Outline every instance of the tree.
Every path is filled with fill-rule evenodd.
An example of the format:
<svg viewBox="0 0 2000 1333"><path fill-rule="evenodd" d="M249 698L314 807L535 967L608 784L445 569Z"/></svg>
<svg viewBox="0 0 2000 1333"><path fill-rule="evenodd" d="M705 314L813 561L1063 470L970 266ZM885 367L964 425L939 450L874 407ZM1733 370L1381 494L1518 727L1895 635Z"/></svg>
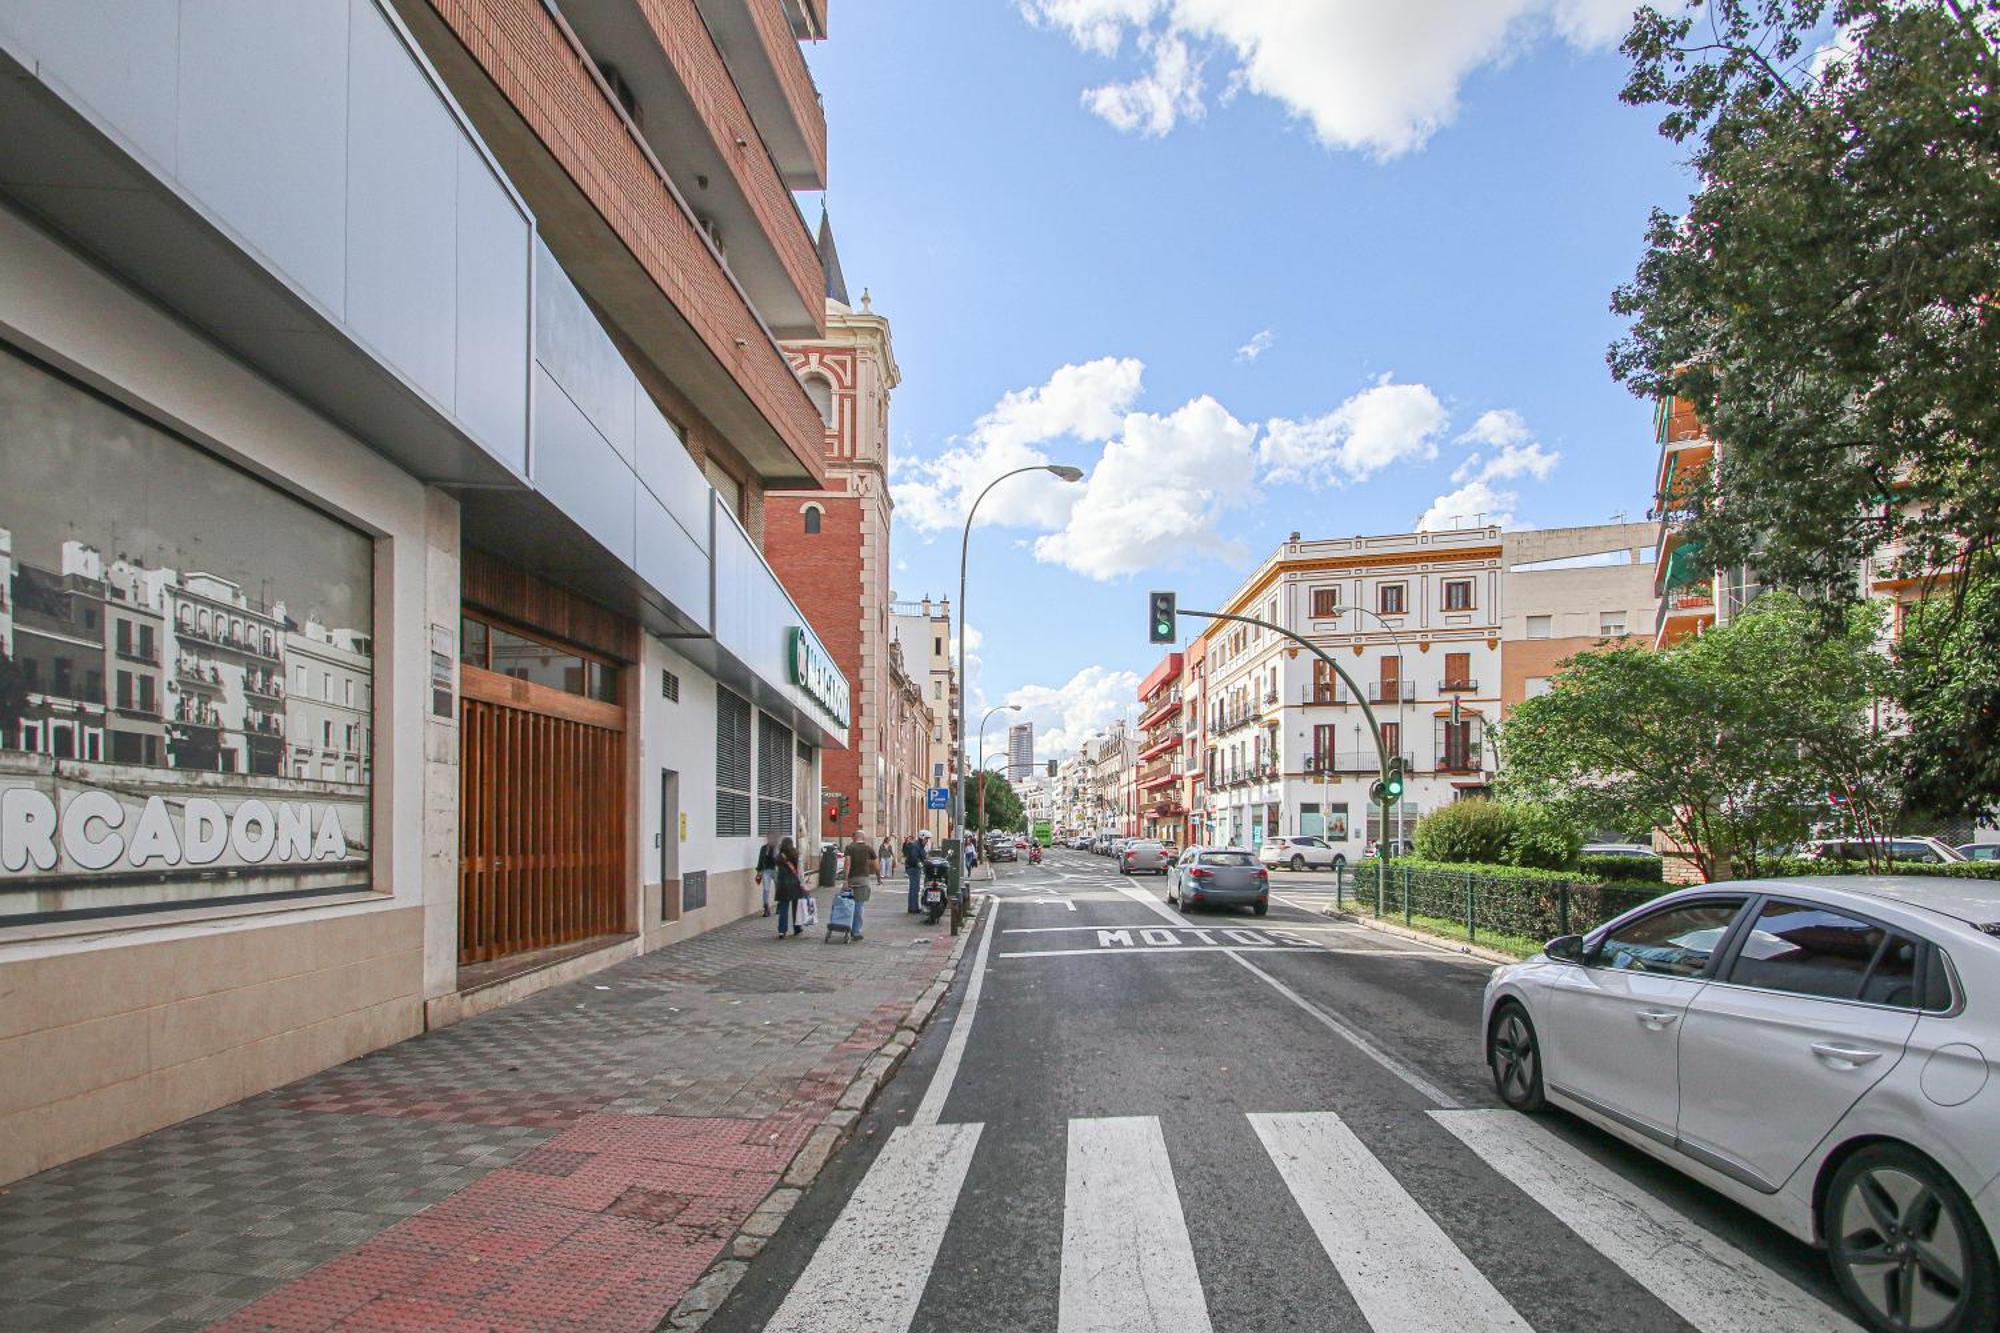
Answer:
<svg viewBox="0 0 2000 1333"><path fill-rule="evenodd" d="M1756 870L1775 845L1805 837L1815 819L1830 816L1832 796L1875 841L1890 836L1898 808L1896 739L1874 708L1892 667L1874 646L1878 612L1863 605L1829 634L1817 610L1795 597L1771 592L1740 618L1660 652L1624 647L1581 654L1565 663L1550 692L1517 706L1500 729L1504 790L1511 796L1554 804L1580 826L1623 826L1638 822L1670 830L1706 880Z"/></svg>
<svg viewBox="0 0 2000 1333"><path fill-rule="evenodd" d="M989 771L984 774L985 790L985 829L1019 829L1025 827L1025 812L1019 797L1006 776ZM980 794L980 774L965 777L963 795L967 824L979 829Z"/></svg>
<svg viewBox="0 0 2000 1333"><path fill-rule="evenodd" d="M1896 649L1900 675L1896 697L1907 715L1909 734L1902 748L1904 790L1910 799L1941 815L1978 814L2000 795L2000 572L1988 570L1974 577L1958 609L1940 601L1912 607Z"/></svg>
<svg viewBox="0 0 2000 1333"><path fill-rule="evenodd" d="M1851 598L1861 559L1895 541L1906 572L1960 573L1965 558L2000 549L2000 472L1989 455L2000 428L2000 105L2000 8L1990 0L1697 0L1674 18L1643 7L1623 47L1633 63L1624 101L1666 107L1661 133L1692 148L1699 186L1683 215L1655 211L1635 279L1615 292L1613 310L1633 323L1608 356L1615 375L1641 396L1688 401L1720 446L1714 471L1663 502L1717 566L1751 563L1770 584Z"/></svg>

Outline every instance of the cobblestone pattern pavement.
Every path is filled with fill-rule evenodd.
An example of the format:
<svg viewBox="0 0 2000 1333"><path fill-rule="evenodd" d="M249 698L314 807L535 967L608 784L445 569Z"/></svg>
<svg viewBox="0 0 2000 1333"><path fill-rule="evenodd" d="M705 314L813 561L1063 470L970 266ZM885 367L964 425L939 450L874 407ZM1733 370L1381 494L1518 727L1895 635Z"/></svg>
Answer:
<svg viewBox="0 0 2000 1333"><path fill-rule="evenodd" d="M748 919L18 1183L0 1196L0 1328L169 1330L468 1329L651 1329L717 1257L951 958L952 937L899 912L877 911L861 945L821 944L813 934L780 943L764 918Z"/></svg>

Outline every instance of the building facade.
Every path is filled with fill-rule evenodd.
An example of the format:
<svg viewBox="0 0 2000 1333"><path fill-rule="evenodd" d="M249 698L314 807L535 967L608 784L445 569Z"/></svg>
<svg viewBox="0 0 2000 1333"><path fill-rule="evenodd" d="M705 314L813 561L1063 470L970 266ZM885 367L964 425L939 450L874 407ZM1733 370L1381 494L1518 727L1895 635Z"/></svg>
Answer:
<svg viewBox="0 0 2000 1333"><path fill-rule="evenodd" d="M1185 656L1180 652L1170 652L1140 683L1137 692L1138 717L1135 786L1139 835L1187 846L1189 835L1186 783Z"/></svg>
<svg viewBox="0 0 2000 1333"><path fill-rule="evenodd" d="M1033 775L1036 770L1034 755L1034 727L1032 721L1009 725L1007 744L1007 775L1010 781L1017 783Z"/></svg>
<svg viewBox="0 0 2000 1333"><path fill-rule="evenodd" d="M908 669L902 643L893 639L889 645L889 694L885 726L889 799L880 825L863 825L864 831L877 840L886 835L896 840L925 828L927 820L926 797L931 771L932 738L936 728L935 716L926 697L927 671Z"/></svg>
<svg viewBox="0 0 2000 1333"><path fill-rule="evenodd" d="M953 757L954 741L959 725L959 695L952 649L951 609L948 598L935 603L928 596L917 602L894 602L891 619L892 637L902 648L904 661L915 679L921 671L925 701L933 715L926 770L928 787L949 790L957 780ZM897 830L904 833L928 829L940 844L947 833L949 811L925 809L922 823Z"/></svg>
<svg viewBox="0 0 2000 1333"><path fill-rule="evenodd" d="M776 338L822 336L825 275L789 191L824 185L825 124L796 40L824 35L821 0L717 0L676 19L634 6L512 0L359 0L351 5L228 8L169 0L109 24L95 5L15 7L0 15L0 66L13 93L0 168L0 672L23 687L0 692L0 1088L0 1182L39 1170L757 910L752 867L764 839L815 834L821 754L844 745L851 713L847 681L760 551L767 492L824 485L823 419Z"/></svg>
<svg viewBox="0 0 2000 1333"><path fill-rule="evenodd" d="M1651 645L1657 632L1659 600L1655 594L1654 526L1645 522L1509 532L1503 535L1501 716L1524 699L1546 692L1564 661L1578 653L1609 645Z"/></svg>

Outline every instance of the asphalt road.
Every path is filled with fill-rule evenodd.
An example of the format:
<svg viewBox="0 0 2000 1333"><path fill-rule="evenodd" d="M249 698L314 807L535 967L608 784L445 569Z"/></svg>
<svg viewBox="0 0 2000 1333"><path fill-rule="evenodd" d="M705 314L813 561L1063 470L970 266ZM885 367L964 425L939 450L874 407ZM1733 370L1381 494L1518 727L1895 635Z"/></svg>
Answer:
<svg viewBox="0 0 2000 1333"><path fill-rule="evenodd" d="M1478 1050L1479 997L1490 966L1341 922L1280 900L1265 918L1225 911L1184 917L1165 906L1161 880L1119 878L1100 857L1057 851L1042 867L1004 866L946 1011L707 1326L718 1333L991 1330L1482 1330L1490 1328L1757 1333L1848 1328L1818 1254L1560 1111L1526 1118L1499 1108ZM1281 875L1273 893L1299 898Z"/></svg>

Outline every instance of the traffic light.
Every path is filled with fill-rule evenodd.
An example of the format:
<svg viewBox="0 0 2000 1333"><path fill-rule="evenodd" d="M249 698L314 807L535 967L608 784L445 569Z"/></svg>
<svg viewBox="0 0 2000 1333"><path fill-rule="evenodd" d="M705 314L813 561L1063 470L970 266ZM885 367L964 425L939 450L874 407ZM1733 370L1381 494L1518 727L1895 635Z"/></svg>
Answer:
<svg viewBox="0 0 2000 1333"><path fill-rule="evenodd" d="M1149 642L1156 644L1172 644L1178 639L1176 606L1177 594L1171 591L1154 591L1149 594Z"/></svg>
<svg viewBox="0 0 2000 1333"><path fill-rule="evenodd" d="M1402 761L1400 757L1392 757L1389 762L1386 783L1384 784L1383 797L1390 801L1401 800L1405 786Z"/></svg>

